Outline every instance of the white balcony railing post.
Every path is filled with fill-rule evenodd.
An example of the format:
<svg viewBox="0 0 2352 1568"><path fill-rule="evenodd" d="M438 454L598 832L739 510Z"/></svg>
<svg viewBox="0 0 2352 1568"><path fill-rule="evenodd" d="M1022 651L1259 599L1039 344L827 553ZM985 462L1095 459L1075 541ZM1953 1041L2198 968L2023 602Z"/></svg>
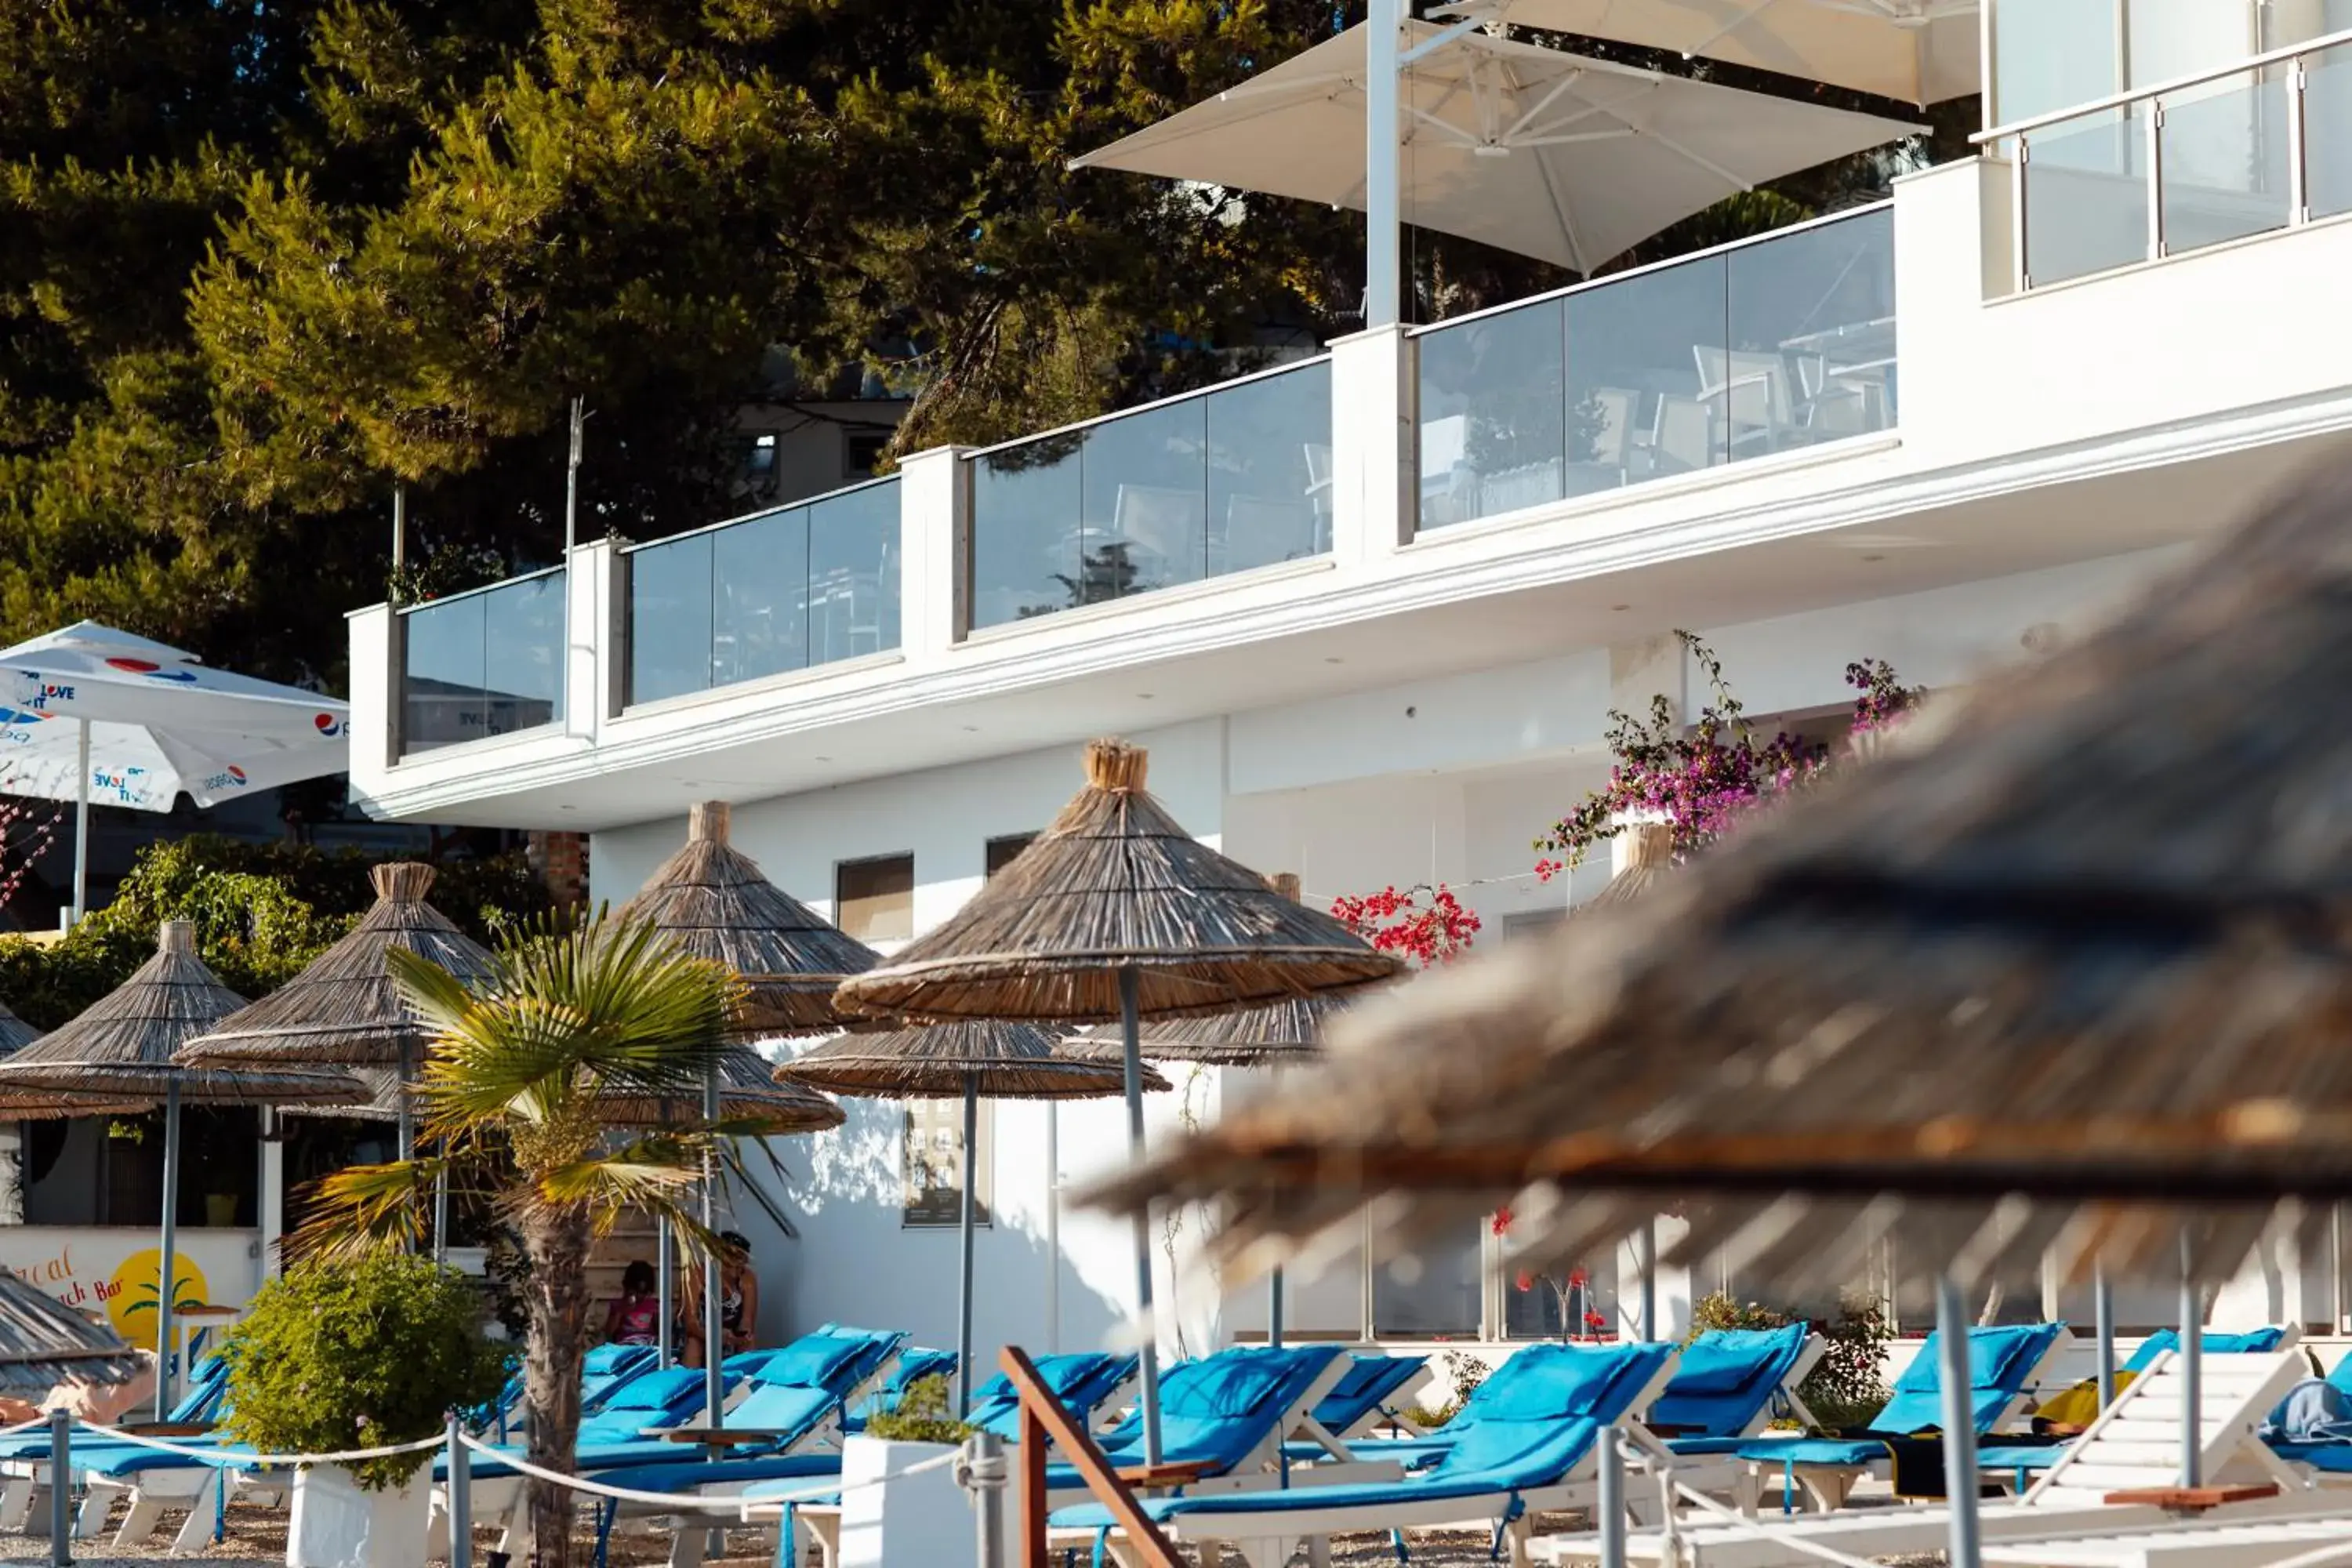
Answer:
<svg viewBox="0 0 2352 1568"><path fill-rule="evenodd" d="M1333 552L1340 567L1390 554L1412 537L1417 522L1417 431L1412 342L1400 326L1386 326L1336 339L1331 342Z"/></svg>
<svg viewBox="0 0 2352 1568"><path fill-rule="evenodd" d="M364 752L355 743L351 750L352 773L377 777L398 760L403 707L404 665L400 616L389 604L378 604L351 613L347 617L350 704L349 737L356 743L362 737L373 737L379 744Z"/></svg>
<svg viewBox="0 0 2352 1568"><path fill-rule="evenodd" d="M940 447L908 455L899 462L901 637L902 652L910 664L943 656L963 638L971 619L964 585L970 548L970 489L966 469L969 447Z"/></svg>
<svg viewBox="0 0 2352 1568"><path fill-rule="evenodd" d="M626 700L628 624L625 563L616 542L608 537L572 547L564 581L567 636L563 664L564 732L571 737L594 741L607 720L619 715Z"/></svg>

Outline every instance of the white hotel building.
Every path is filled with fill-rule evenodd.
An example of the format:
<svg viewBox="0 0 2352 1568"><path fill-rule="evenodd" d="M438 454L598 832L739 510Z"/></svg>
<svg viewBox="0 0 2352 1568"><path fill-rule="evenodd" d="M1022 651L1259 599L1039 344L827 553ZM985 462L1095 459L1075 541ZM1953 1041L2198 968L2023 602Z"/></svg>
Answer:
<svg viewBox="0 0 2352 1568"><path fill-rule="evenodd" d="M1150 747L1152 787L1187 827L1256 868L1300 874L1310 899L1416 883L1451 884L1496 942L1598 889L1608 866L1539 883L1530 843L1603 775L1606 715L1664 692L1691 711L1706 692L1671 633L1700 633L1754 715L1817 717L1843 710L1849 659L1887 658L1906 681L1952 688L2065 637L2231 521L2352 426L2352 10L2348 0L1998 0L1989 9L1984 155L1906 176L1885 204L1434 326L1364 331L1308 362L1000 447L920 452L890 479L668 540L582 545L565 568L406 610L371 606L351 617L354 791L381 816L590 834L593 896L619 900L681 842L690 801L733 801L736 840L782 886L885 949L942 919L1079 785L1078 742L1117 732ZM840 1134L782 1145L795 1238L751 1211L772 1336L838 1316L953 1342L955 1240L906 1183L907 1111L866 1103ZM1053 1164L1072 1182L1122 1153L1115 1107L1065 1107L1053 1162L1042 1108L1005 1104L983 1119L978 1343L1099 1342L1132 1291L1123 1229L1089 1215L1049 1215ZM1472 1229L1412 1271L1340 1268L1292 1289L1294 1332L1406 1342L1542 1331L1539 1303L1510 1288L1492 1238ZM2221 1317L2345 1327L2347 1258L2280 1258L2224 1295ZM1163 1279L1190 1347L1263 1331L1262 1295ZM1152 1125L1212 1115L1238 1077L1176 1068ZM2089 1318L2085 1301L2021 1280L2008 1313ZM2165 1321L2168 1300L2121 1304L2125 1325ZM1184 1215L1171 1245L1182 1255L1203 1218Z"/></svg>

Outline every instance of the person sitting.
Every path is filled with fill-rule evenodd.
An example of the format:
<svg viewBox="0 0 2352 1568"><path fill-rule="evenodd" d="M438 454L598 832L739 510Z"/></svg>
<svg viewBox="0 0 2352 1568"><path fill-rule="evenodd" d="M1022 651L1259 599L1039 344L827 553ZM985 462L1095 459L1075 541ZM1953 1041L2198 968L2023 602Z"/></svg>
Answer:
<svg viewBox="0 0 2352 1568"><path fill-rule="evenodd" d="M719 1352L721 1358L754 1347L759 1307L759 1279L751 1266L750 1238L731 1230L720 1234L719 1284ZM691 1269L681 1317L682 1364L692 1367L703 1366L707 1336L703 1321L705 1292L698 1269Z"/></svg>
<svg viewBox="0 0 2352 1568"><path fill-rule="evenodd" d="M659 1342L660 1305L656 1295L657 1282L654 1267L644 1260L630 1262L624 1272L621 1295L609 1304L604 1332L607 1343L634 1346L656 1346Z"/></svg>

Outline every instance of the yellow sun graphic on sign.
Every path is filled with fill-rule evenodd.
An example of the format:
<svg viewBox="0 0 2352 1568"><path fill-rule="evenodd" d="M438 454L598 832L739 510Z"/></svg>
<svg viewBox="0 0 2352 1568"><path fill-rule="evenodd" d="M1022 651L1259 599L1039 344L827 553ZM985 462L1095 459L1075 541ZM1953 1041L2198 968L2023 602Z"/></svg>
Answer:
<svg viewBox="0 0 2352 1568"><path fill-rule="evenodd" d="M152 1344L156 1331L156 1310L160 1299L161 1248L153 1247L130 1255L116 1270L106 1287L105 1303L109 1321L118 1332L133 1344ZM174 1257L174 1310L206 1302L206 1281L200 1268L184 1253Z"/></svg>

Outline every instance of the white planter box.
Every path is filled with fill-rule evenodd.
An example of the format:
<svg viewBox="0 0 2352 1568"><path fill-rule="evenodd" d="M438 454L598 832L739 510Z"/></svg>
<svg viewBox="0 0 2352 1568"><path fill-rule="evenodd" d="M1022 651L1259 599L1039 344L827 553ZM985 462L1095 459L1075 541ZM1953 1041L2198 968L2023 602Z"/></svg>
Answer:
<svg viewBox="0 0 2352 1568"><path fill-rule="evenodd" d="M422 1568L425 1563L430 1488L425 1467L404 1489L372 1491L360 1489L350 1471L338 1465L304 1466L295 1473L286 1554L289 1568Z"/></svg>
<svg viewBox="0 0 2352 1568"><path fill-rule="evenodd" d="M947 1446L850 1436L844 1445L840 1523L841 1534L837 1568L977 1568L973 1512L948 1465L911 1476L904 1473L918 1464L954 1451Z"/></svg>

